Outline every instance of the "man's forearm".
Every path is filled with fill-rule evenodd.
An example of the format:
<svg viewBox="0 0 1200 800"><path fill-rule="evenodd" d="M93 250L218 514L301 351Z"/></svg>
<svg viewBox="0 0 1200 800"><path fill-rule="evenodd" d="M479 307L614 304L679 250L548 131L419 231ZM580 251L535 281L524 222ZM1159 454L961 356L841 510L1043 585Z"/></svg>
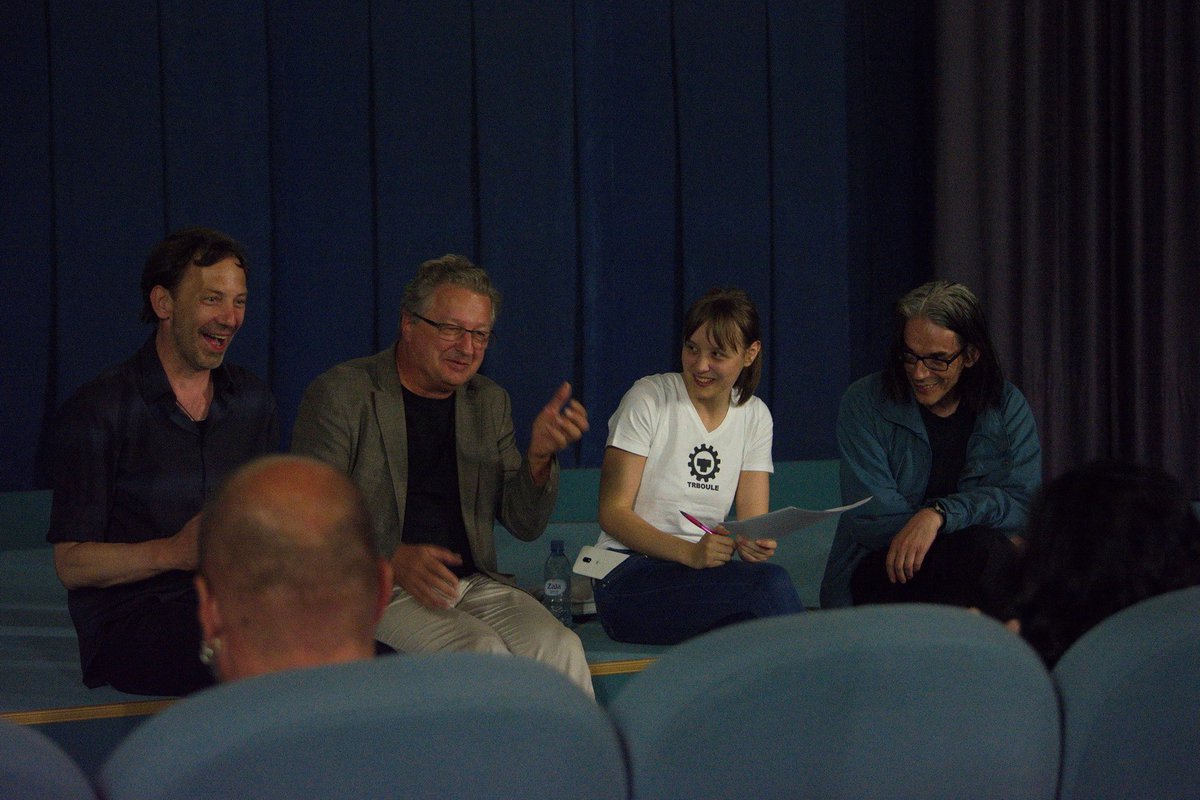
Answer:
<svg viewBox="0 0 1200 800"><path fill-rule="evenodd" d="M534 478L534 465L524 458L517 471L509 475L502 488L502 497L498 505L499 520L515 537L527 541L535 539L543 533L553 511L557 496L557 483L554 477L557 460L552 457L547 468L546 480L539 485Z"/></svg>
<svg viewBox="0 0 1200 800"><path fill-rule="evenodd" d="M56 543L54 547L55 568L60 580L67 589L102 588L136 582L173 569L191 569L184 561L174 556L166 538L137 543L77 542Z"/></svg>
<svg viewBox="0 0 1200 800"><path fill-rule="evenodd" d="M540 487L544 486L551 476L554 455L544 456L536 456L530 452L526 458L529 468L530 476L535 486Z"/></svg>

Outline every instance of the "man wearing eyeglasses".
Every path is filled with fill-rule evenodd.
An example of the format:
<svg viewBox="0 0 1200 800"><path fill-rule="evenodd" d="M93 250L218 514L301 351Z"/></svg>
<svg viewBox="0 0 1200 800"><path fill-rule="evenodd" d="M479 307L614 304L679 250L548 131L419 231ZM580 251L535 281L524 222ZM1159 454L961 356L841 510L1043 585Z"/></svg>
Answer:
<svg viewBox="0 0 1200 800"><path fill-rule="evenodd" d="M1021 391L1005 380L978 300L966 286L937 280L910 291L896 304L891 354L884 370L854 382L842 398L837 425L843 499L849 502L871 494L872 501L841 516L820 589L822 607L884 602L936 602L978 608L1001 619L1007 618L1018 547L1029 504L1041 480L1041 451L1033 416Z"/></svg>
<svg viewBox="0 0 1200 800"><path fill-rule="evenodd" d="M477 373L489 345L501 298L484 271L462 256L450 255L423 263L403 294L398 340L384 352L340 364L317 378L304 393L293 434L292 451L321 459L347 473L362 491L372 514L376 544L392 560L395 588L375 635L399 652L470 651L509 653L535 658L556 667L592 696L590 674L579 637L556 621L541 604L498 572L493 534L496 518L517 538L531 541L543 533L557 497L557 451L579 440L588 427L586 411L564 383L534 420L529 447L523 456L515 445L509 394L491 380Z"/></svg>

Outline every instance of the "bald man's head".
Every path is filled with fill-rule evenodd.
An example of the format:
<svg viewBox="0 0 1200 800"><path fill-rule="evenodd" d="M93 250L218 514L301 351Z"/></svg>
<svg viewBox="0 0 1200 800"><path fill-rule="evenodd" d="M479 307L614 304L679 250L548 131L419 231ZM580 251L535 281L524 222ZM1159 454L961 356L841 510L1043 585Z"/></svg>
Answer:
<svg viewBox="0 0 1200 800"><path fill-rule="evenodd" d="M201 620L207 637L218 636L224 648L237 647L243 666L248 659L280 668L305 665L296 660L320 663L326 654L373 646L373 634L381 603L384 562L378 555L373 541L370 519L359 491L347 477L321 462L297 456L267 456L242 467L225 482L202 515L199 538L198 586L202 596Z"/></svg>

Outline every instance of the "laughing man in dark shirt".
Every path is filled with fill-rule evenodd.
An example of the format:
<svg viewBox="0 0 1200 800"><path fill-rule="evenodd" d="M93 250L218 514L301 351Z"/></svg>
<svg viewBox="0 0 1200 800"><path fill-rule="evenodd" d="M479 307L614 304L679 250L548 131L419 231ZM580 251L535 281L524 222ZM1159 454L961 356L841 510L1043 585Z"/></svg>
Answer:
<svg viewBox="0 0 1200 800"><path fill-rule="evenodd" d="M239 243L212 229L190 228L173 233L151 251L142 274L143 321L155 323L155 331L135 355L80 388L61 409L56 430L55 486L50 531L57 574L68 590L68 605L78 634L84 683L91 687L107 684L137 694L183 695L213 683L199 659L200 635L192 576L197 563L197 536L201 507L227 474L251 458L278 448L279 431L274 401L265 383L248 371L222 361L244 318L246 301L246 260Z"/></svg>

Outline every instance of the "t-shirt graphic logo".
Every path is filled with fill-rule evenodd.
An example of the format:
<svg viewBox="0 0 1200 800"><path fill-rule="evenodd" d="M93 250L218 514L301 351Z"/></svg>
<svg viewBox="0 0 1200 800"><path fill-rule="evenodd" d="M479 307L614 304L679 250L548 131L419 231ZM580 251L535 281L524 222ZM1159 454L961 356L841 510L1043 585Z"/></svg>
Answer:
<svg viewBox="0 0 1200 800"><path fill-rule="evenodd" d="M720 465L720 460L715 449L705 444L700 444L692 452L689 458L689 470L696 479L707 482L714 478L719 473Z"/></svg>

